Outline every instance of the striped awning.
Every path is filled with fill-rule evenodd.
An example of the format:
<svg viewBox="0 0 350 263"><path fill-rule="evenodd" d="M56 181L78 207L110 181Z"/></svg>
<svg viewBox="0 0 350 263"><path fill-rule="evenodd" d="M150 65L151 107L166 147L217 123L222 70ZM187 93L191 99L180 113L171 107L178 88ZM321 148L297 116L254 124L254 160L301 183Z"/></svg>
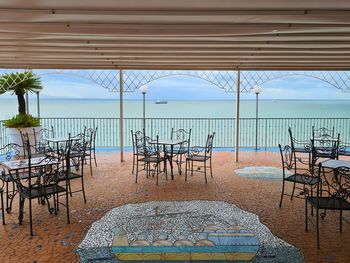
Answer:
<svg viewBox="0 0 350 263"><path fill-rule="evenodd" d="M8 0L0 1L0 68L115 69L166 69L223 70L241 69L258 70L348 70L350 66L350 1L337 0L178 0Z"/></svg>

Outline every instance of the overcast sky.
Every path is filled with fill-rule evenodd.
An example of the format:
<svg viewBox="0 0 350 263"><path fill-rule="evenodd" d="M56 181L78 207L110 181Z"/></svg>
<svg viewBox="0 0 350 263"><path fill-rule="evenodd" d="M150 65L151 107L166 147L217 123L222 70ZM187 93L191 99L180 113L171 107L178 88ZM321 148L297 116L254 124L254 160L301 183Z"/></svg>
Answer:
<svg viewBox="0 0 350 263"><path fill-rule="evenodd" d="M206 81L192 77L177 76L160 79L147 84L148 88L147 99L154 99L169 100L173 99L180 100L184 99L187 100L204 100L235 99L235 93L227 93ZM260 97L262 99L350 99L350 93L343 93L339 90L322 81L312 78L297 76L299 77L287 77L271 81L261 86L262 90ZM89 81L79 77L64 75L43 75L42 80L45 89L41 92L42 96L76 98L84 98L119 99L119 93L112 93L97 85ZM137 91L133 93L125 93L124 99L142 99L141 92ZM242 94L241 99L255 99L255 94ZM7 94L1 98L10 98Z"/></svg>

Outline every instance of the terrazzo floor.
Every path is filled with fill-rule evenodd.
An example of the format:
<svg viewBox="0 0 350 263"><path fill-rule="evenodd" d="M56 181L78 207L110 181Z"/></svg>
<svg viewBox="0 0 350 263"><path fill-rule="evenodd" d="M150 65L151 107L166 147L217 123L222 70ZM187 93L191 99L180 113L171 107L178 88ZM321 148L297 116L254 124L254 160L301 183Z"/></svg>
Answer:
<svg viewBox="0 0 350 263"><path fill-rule="evenodd" d="M13 212L6 215L6 225L0 227L0 262L77 262L81 259L76 251L93 225L113 211L127 207L141 205L154 207L157 202L175 204L179 201L218 202L222 201L228 209L238 209L251 213L274 236L300 250L306 262L350 262L350 224L343 223L343 233L339 233L339 214L335 212L327 212L327 217L321 221L321 250L316 250L316 234L315 227L310 224L308 233L304 229L304 201L300 199L284 199L282 208L278 208L282 181L253 179L237 176L233 170L245 167L254 166L266 166L280 168L280 157L278 153L264 152L241 152L239 163L233 162L233 152L215 152L213 156L213 178L208 178L208 184L205 183L203 174L193 174L186 183L183 175L179 175L175 169L174 180L168 179L161 175L159 179L159 186L155 186L155 178L147 178L142 172L136 185L134 177L131 173L131 153L126 154L124 163L120 164L118 153L98 153L98 167L94 168L94 175L91 177L87 168L85 179L87 201L85 205L81 194L73 195L70 201L71 224L66 223L65 210L63 206L57 216L49 214L46 207L33 202L34 232L35 236L29 237L28 203L26 203L23 225L18 226L18 202L14 203ZM275 260L272 254L265 254L269 262L288 262L288 260ZM71 187L76 188L80 182L74 182ZM243 229L249 230L249 225L242 225ZM119 233L116 228L112 240ZM228 231L229 226L224 224L224 231ZM350 213L344 213L345 217L350 218ZM254 235L262 242L258 235L253 231ZM287 190L291 191L291 186L287 185ZM141 232L136 238L142 238ZM183 235L184 241L189 236ZM131 243L136 240L130 239Z"/></svg>

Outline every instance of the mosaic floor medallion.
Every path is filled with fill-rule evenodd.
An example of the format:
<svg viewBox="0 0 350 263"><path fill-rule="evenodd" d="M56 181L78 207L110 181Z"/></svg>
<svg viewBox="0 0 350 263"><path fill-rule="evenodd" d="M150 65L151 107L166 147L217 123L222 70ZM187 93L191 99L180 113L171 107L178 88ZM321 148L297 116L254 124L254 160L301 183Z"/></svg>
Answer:
<svg viewBox="0 0 350 263"><path fill-rule="evenodd" d="M274 167L256 166L247 166L249 167L245 167L238 169L236 169L235 172L238 176L254 179L273 180L282 180L283 178L283 173L282 169ZM286 173L290 174L287 170Z"/></svg>
<svg viewBox="0 0 350 263"><path fill-rule="evenodd" d="M79 245L77 252L80 256L81 262L302 262L303 258L299 250L273 235L266 226L260 223L257 216L242 210L235 206L226 202L206 201L186 201L184 202L152 202L141 204L125 205L111 210L101 219L93 224L84 239Z"/></svg>

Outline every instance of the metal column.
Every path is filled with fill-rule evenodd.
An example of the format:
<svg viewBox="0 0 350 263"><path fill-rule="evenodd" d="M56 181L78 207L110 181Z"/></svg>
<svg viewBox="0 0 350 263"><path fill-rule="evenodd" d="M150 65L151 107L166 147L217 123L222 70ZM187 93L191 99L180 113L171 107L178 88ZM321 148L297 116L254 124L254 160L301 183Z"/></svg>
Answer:
<svg viewBox="0 0 350 263"><path fill-rule="evenodd" d="M238 162L239 160L239 127L240 109L240 70L238 70L237 73L236 99L236 120L235 127L236 125L235 142L235 161Z"/></svg>
<svg viewBox="0 0 350 263"><path fill-rule="evenodd" d="M37 98L37 117L40 118L40 99L39 92L36 92Z"/></svg>
<svg viewBox="0 0 350 263"><path fill-rule="evenodd" d="M25 94L26 106L26 114L29 114L29 95L27 90Z"/></svg>
<svg viewBox="0 0 350 263"><path fill-rule="evenodd" d="M120 117L119 121L120 121L119 126L120 130L119 128L120 147L120 162L124 162L124 141L123 134L124 136L123 117L123 70L119 70L119 80L120 88L119 86L120 104Z"/></svg>

